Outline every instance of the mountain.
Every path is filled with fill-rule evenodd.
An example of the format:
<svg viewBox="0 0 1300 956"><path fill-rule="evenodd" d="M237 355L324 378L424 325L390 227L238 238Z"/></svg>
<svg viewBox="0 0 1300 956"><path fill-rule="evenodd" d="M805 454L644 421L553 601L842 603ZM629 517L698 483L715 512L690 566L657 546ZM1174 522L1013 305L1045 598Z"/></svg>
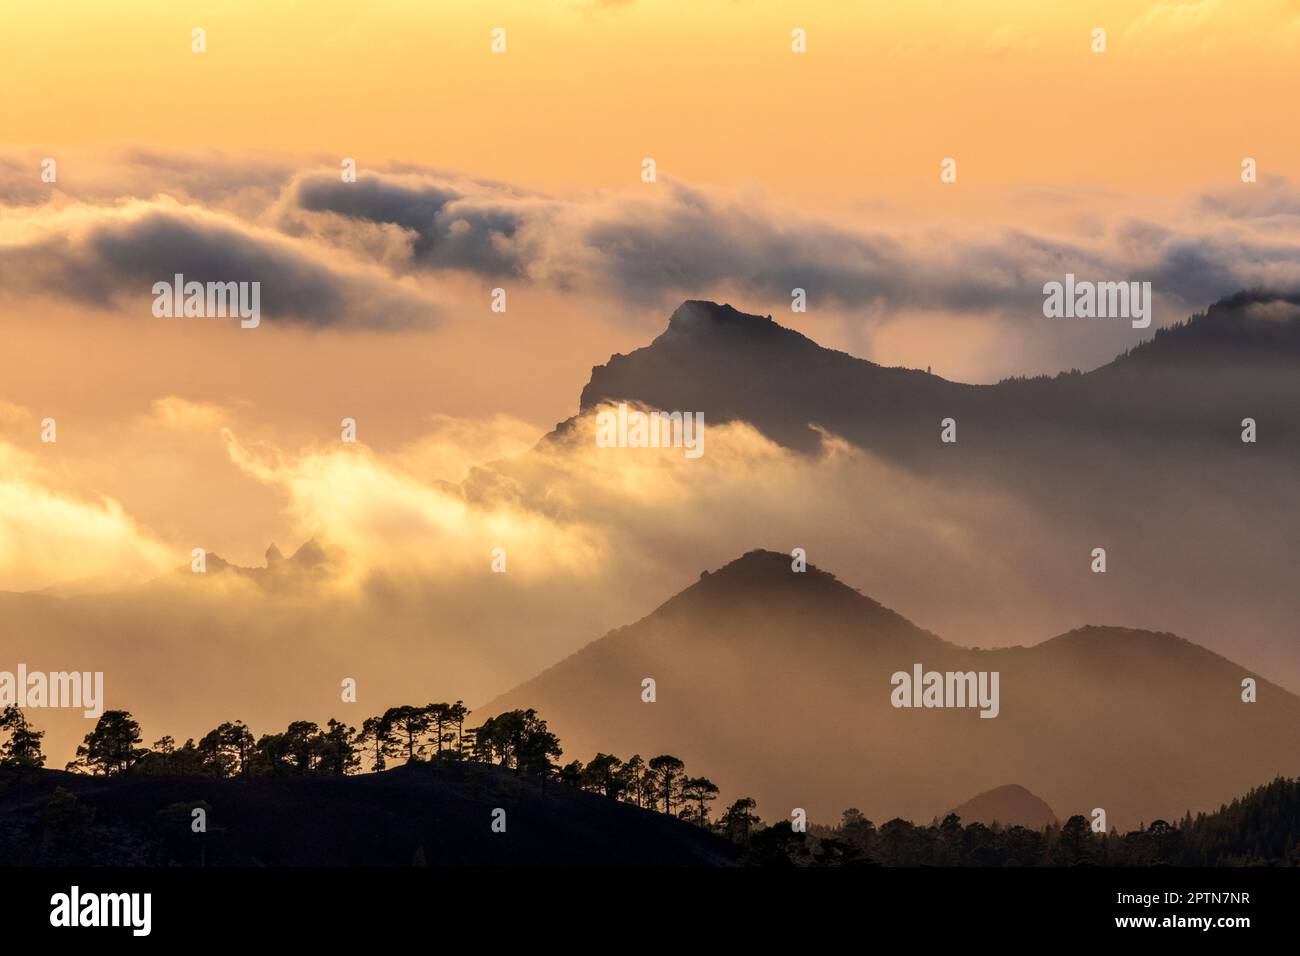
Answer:
<svg viewBox="0 0 1300 956"><path fill-rule="evenodd" d="M1262 365L1293 365L1300 356L1300 323L1297 319L1297 310L1300 306L1300 294L1255 289L1241 291L1212 304L1206 312L1174 326L1156 330L1154 336L1102 368L1112 372L1142 366L1200 363L1213 366L1235 358Z"/></svg>
<svg viewBox="0 0 1300 956"><path fill-rule="evenodd" d="M419 857L430 866L715 866L734 864L735 852L726 840L678 819L551 782L547 786L493 766L409 764L386 772L349 777L283 777L232 780L209 777L89 776L53 771L32 772L16 780L0 780L0 865L169 865L362 866L409 866ZM191 808L206 803L208 835L198 839L191 831ZM505 809L506 832L492 832L492 815L495 808Z"/></svg>
<svg viewBox="0 0 1300 956"><path fill-rule="evenodd" d="M1300 842L1296 836L1300 829L1300 779L1279 778L1251 790L1213 813L1183 821L1184 856L1175 862L1190 866L1225 865L1271 865L1300 866Z"/></svg>
<svg viewBox="0 0 1300 956"><path fill-rule="evenodd" d="M251 582L271 591L308 589L327 580L343 560L343 556L329 551L314 539L310 539L302 545L287 559L274 542L266 550L266 565L261 568L234 565L214 553L204 555L204 573L220 577L229 576ZM192 564L185 564L175 569L161 581L171 585L183 582L196 573Z"/></svg>
<svg viewBox="0 0 1300 956"><path fill-rule="evenodd" d="M1300 753L1300 699L1243 667L1171 634L1112 627L1084 627L1031 647L978 650L950 644L812 566L796 574L787 555L755 550L695 583L637 623L615 630L477 711L480 716L520 707L536 707L572 754L674 754L722 787L724 799L753 795L766 819L781 819L799 806L823 822L854 805L878 822L897 816L925 822L951 808L954 793L983 791L1015 779L1066 814L1106 808L1109 822L1123 828L1212 807L1280 773L1294 773ZM972 708L895 708L891 676L918 666L929 672L999 672L998 716L984 719ZM1242 679L1258 681L1258 703L1242 703ZM656 701L642 702L644 678L655 680Z"/></svg>
<svg viewBox="0 0 1300 956"><path fill-rule="evenodd" d="M1049 805L1023 787L1015 784L1001 786L979 794L954 808L949 812L956 814L964 824L976 822L989 826L997 823L1006 826L1022 826L1037 830L1058 821Z"/></svg>
<svg viewBox="0 0 1300 956"><path fill-rule="evenodd" d="M580 411L626 399L669 410L704 411L707 422L746 421L784 445L806 451L816 449L820 437L808 426L819 423L842 435L851 424L852 437L861 442L905 439L909 422L937 423L950 397L967 392L972 396L981 388L951 382L913 370L887 368L826 348L768 318L742 313L730 306L703 301L686 301L673 312L667 329L649 345L626 355L613 355L607 365L596 367L580 398ZM884 412L902 413L903 419L892 418Z"/></svg>
<svg viewBox="0 0 1300 956"><path fill-rule="evenodd" d="M595 368L579 399L581 411L624 399L671 411L703 412L706 427L741 420L815 466L827 431L857 449L865 463L852 478L868 501L844 507L849 518L862 518L874 502L893 501L899 526L906 519L915 533L883 526L889 547L867 532L852 551L820 531L819 549L880 574L892 600L912 606L926 625L980 646L1003 645L1100 619L1171 631L1267 670L1283 685L1300 690L1300 658L1293 641L1300 603L1293 572L1300 559L1300 509L1294 505L1300 462L1300 296L1253 290L1229 297L1091 371L972 385L905 368L891 368L824 347L771 319L707 301L685 301L652 343ZM1108 574L1089 574L1089 556L1099 547L1107 551ZM941 423L951 418L956 441L942 441Z"/></svg>
<svg viewBox="0 0 1300 956"><path fill-rule="evenodd" d="M957 418L959 445L1003 458L1040 454L1042 449L1023 448L1027 439L1049 443L1052 450L1067 448L1062 432L1096 433L1110 441L1237 438L1238 420L1246 414L1270 423L1261 447L1296 458L1300 425L1290 413L1300 393L1300 297L1256 291L1227 298L1183 324L1158 331L1153 338L1096 371L1002 381L995 385L967 385L917 370L886 367L823 347L768 317L745 314L728 305L696 300L684 302L671 316L667 329L647 346L596 367L580 398L581 411L625 399L663 409L704 412L707 422L746 421L783 445L808 452L820 444L814 423L863 447L916 464L940 463L939 420Z"/></svg>

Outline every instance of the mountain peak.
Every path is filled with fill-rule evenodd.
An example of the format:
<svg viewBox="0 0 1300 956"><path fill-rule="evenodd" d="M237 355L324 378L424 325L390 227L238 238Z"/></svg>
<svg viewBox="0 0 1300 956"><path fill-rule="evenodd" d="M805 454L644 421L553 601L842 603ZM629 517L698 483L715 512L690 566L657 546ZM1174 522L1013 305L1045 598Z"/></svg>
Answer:
<svg viewBox="0 0 1300 956"><path fill-rule="evenodd" d="M315 538L311 538L302 544L289 560L298 567L305 570L313 570L331 562L338 555L333 555Z"/></svg>
<svg viewBox="0 0 1300 956"><path fill-rule="evenodd" d="M763 316L741 312L729 304L720 304L706 300L686 300L671 314L667 330L661 337L671 341L679 339L698 340L702 338L725 341L753 343L779 341L812 343L802 335L775 322L771 315Z"/></svg>
<svg viewBox="0 0 1300 956"><path fill-rule="evenodd" d="M739 606L765 607L773 613L801 609L806 613L828 610L842 613L853 620L869 622L881 628L904 631L936 647L945 643L936 636L919 628L902 616L840 580L833 574L804 561L803 570L795 570L795 559L791 554L756 548L714 571L703 571L697 582L667 601L656 613L689 613L704 607L733 609Z"/></svg>
<svg viewBox="0 0 1300 956"><path fill-rule="evenodd" d="M774 324L771 316L760 316L741 312L729 304L721 304L708 300L686 300L674 310L669 320L669 328L684 331L690 331L714 325L769 323Z"/></svg>
<svg viewBox="0 0 1300 956"><path fill-rule="evenodd" d="M755 415L745 414L747 401L763 397L764 385L779 376L793 375L792 388L800 390L798 369L809 369L806 381L820 387L831 373L825 366L851 364L864 370L875 366L826 349L800 333L776 323L771 317L743 313L730 305L701 300L687 300L672 313L667 328L648 345L627 354L614 354L605 365L593 367L591 377L581 394L579 406L584 412L604 403L629 400L664 409L703 410L714 424ZM783 391L772 414L785 416L777 430L780 441L811 451L820 445L820 436L807 426L811 420L802 409L788 409L790 395ZM770 416L758 416L760 426Z"/></svg>
<svg viewBox="0 0 1300 956"><path fill-rule="evenodd" d="M789 581L794 575L807 575L824 583L833 583L840 588L848 588L833 575L807 563L805 571L794 572L794 558L790 554L755 548L712 572L705 570L700 574L700 581L714 588L729 584L769 586Z"/></svg>
<svg viewBox="0 0 1300 956"><path fill-rule="evenodd" d="M1022 826L1037 830L1056 822L1056 815L1048 804L1026 788L1018 784L1007 784L981 793L950 811L966 823L975 822L990 826L996 823L1005 826Z"/></svg>

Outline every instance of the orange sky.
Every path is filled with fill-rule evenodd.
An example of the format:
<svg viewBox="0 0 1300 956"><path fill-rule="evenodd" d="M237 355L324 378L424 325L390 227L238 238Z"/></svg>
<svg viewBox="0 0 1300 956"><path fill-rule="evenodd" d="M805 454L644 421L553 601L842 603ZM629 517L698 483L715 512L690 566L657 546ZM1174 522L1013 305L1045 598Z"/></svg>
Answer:
<svg viewBox="0 0 1300 956"><path fill-rule="evenodd" d="M633 185L642 156L653 155L665 173L693 183L758 183L789 199L842 203L887 196L961 215L972 194L1035 183L1100 185L1123 191L1167 194L1234 178L1240 156L1255 155L1266 170L1294 170L1300 163L1300 133L1278 106L1300 100L1300 6L1293 0L1188 0L1184 2L948 2L787 4L738 0L573 0L479 3L225 0L221 2L54 2L4 5L0 13L0 82L7 91L0 112L4 140L47 148L117 143L356 156L363 163L396 159L448 167L546 190L568 191ZM960 159L962 194L936 191L936 162L946 155ZM808 30L808 53L790 53L790 30ZM207 29L208 53L189 51L193 27ZM491 54L489 31L506 28L507 53ZM1107 30L1107 53L1090 52L1091 30Z"/></svg>

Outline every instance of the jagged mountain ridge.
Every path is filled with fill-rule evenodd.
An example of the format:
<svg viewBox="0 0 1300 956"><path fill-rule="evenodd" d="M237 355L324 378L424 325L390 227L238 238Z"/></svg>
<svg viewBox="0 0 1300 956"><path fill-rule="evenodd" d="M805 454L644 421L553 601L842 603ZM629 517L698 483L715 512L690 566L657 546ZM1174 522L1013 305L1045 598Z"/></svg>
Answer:
<svg viewBox="0 0 1300 956"><path fill-rule="evenodd" d="M266 564L262 567L247 567L233 564L214 552L204 554L204 573L219 576L229 575L270 589L305 588L324 582L339 567L344 559L343 555L312 538L303 543L291 556L286 557L273 541L265 551ZM191 562L176 568L162 577L144 585L148 587L162 583L175 584L197 573Z"/></svg>
<svg viewBox="0 0 1300 956"><path fill-rule="evenodd" d="M685 301L673 314L665 331L648 345L596 367L580 396L580 411L625 399L664 409L703 411L708 421L744 420L788 447L810 452L820 444L813 423L876 452L919 464L936 449L940 419L954 416L971 448L1006 456L1025 438L1056 438L1066 428L1110 439L1215 439L1220 418L1224 435L1234 439L1238 420L1247 413L1270 421L1269 450L1293 454L1289 439L1300 435L1300 429L1285 412L1300 395L1294 371L1300 370L1300 298L1256 291L1224 299L1182 325L1164 331L1094 372L1005 380L995 385L967 385L918 370L886 367L824 347L767 317L743 313L730 306L699 300Z"/></svg>

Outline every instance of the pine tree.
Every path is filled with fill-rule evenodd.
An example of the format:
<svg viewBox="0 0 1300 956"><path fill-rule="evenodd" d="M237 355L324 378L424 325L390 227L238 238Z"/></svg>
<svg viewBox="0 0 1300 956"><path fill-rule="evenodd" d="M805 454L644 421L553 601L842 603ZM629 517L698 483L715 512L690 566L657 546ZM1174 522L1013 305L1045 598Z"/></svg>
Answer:
<svg viewBox="0 0 1300 956"><path fill-rule="evenodd" d="M46 760L40 747L44 732L35 730L27 721L21 710L16 705L8 705L0 714L0 734L7 734L7 738L0 747L0 765L29 768L41 768Z"/></svg>

